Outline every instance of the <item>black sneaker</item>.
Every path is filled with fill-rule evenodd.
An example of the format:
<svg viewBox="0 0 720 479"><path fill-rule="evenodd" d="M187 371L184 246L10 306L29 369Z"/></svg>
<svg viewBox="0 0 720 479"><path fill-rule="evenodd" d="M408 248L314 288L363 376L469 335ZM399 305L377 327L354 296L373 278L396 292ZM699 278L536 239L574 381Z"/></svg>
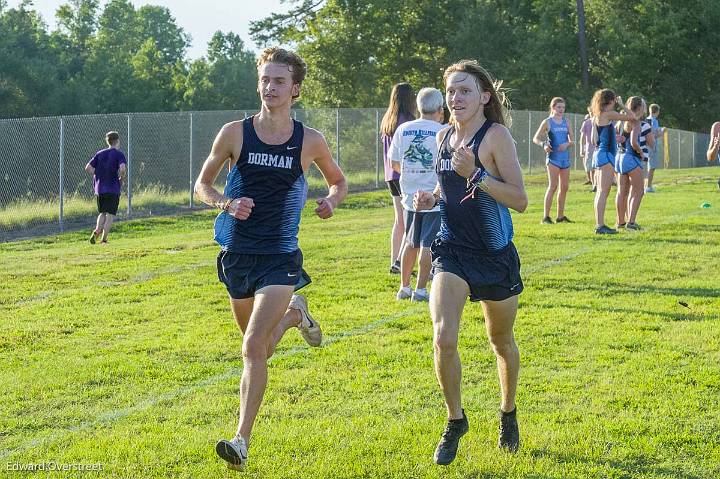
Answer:
<svg viewBox="0 0 720 479"><path fill-rule="evenodd" d="M553 223L552 219L548 216L547 216L542 219L541 224L553 224Z"/></svg>
<svg viewBox="0 0 720 479"><path fill-rule="evenodd" d="M556 223L573 223L567 216L563 216L556 219Z"/></svg>
<svg viewBox="0 0 720 479"><path fill-rule="evenodd" d="M506 449L510 452L514 453L518 450L520 443L519 429L516 417L517 407L511 412L507 413L500 411L499 439L498 446L500 448Z"/></svg>
<svg viewBox="0 0 720 479"><path fill-rule="evenodd" d="M400 274L401 269L400 268L400 261L398 261L396 260L391 266L389 272L392 274Z"/></svg>
<svg viewBox="0 0 720 479"><path fill-rule="evenodd" d="M610 228L605 225L600 226L595 228L595 233L598 234L617 234L617 230L615 229Z"/></svg>
<svg viewBox="0 0 720 479"><path fill-rule="evenodd" d="M462 419L453 420L449 420L435 451L434 458L434 462L439 465L448 465L455 459L459 443L461 437L468 432L469 427L467 418L463 409L463 415Z"/></svg>

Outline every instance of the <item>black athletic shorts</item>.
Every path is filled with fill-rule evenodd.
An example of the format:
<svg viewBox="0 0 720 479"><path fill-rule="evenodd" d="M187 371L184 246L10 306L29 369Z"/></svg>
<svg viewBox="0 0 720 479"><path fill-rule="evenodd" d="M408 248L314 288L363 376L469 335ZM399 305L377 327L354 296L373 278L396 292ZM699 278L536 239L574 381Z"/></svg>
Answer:
<svg viewBox="0 0 720 479"><path fill-rule="evenodd" d="M442 272L453 273L466 281L470 289L470 301L477 301L488 300L495 301L500 301L521 293L524 287L520 275L520 261L515 245L511 241L506 247L495 253L482 253L453 245L445 244L438 239L433 242L431 249L435 276Z"/></svg>
<svg viewBox="0 0 720 479"><path fill-rule="evenodd" d="M101 194L96 196L97 207L98 209L98 213L107 213L113 215L117 215L119 204L120 195L112 194Z"/></svg>
<svg viewBox="0 0 720 479"><path fill-rule="evenodd" d="M271 285L278 285L295 286L295 292L311 282L309 275L302 269L303 259L302 251L298 249L292 253L269 254L246 254L221 251L217 258L218 278L226 287L232 299L243 299L253 297L258 290Z"/></svg>
<svg viewBox="0 0 720 479"><path fill-rule="evenodd" d="M391 194L391 196L396 197L401 197L401 191L400 187L399 180L396 179L392 180L386 181L387 184Z"/></svg>

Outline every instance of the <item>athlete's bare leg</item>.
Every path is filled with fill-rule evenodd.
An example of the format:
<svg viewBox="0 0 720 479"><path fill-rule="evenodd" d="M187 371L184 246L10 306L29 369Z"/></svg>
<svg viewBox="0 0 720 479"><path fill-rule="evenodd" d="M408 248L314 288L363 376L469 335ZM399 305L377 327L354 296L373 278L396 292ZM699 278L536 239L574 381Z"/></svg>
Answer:
<svg viewBox="0 0 720 479"><path fill-rule="evenodd" d="M433 322L434 332L434 346L435 368L436 375L444 396L449 419L459 419L463 418L461 396L461 381L462 371L458 348L458 336L460 320L469 292L468 284L460 277L452 273L440 272L435 277L430 296L430 310Z"/></svg>

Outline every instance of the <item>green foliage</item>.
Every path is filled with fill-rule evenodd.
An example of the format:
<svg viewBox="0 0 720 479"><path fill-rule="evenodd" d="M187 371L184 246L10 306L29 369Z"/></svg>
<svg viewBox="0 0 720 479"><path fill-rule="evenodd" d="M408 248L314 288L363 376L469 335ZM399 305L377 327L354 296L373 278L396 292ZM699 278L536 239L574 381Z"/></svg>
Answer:
<svg viewBox="0 0 720 479"><path fill-rule="evenodd" d="M678 128L708 130L715 117L715 106L719 97L720 65L712 59L720 42L720 2L668 0L597 0L586 3L586 25L589 53L590 89L583 90L578 40L576 2L569 0L518 1L464 0L447 1L427 0L329 0L323 1L291 0L296 6L287 14L275 14L252 25L253 38L262 43L293 43L308 62L309 70L304 96L308 107L380 107L386 104L391 86L398 81L410 81L416 89L425 86L439 86L443 69L461 58L476 58L511 90L511 99L516 108L545 111L552 96L566 97L569 111L584 112L594 89L604 87L615 88L621 96L640 95L661 105L664 123Z"/></svg>
<svg viewBox="0 0 720 479"><path fill-rule="evenodd" d="M0 118L65 114L126 112L131 111L167 111L195 108L211 110L222 109L253 108L257 104L255 59L236 34L218 32L210 43L207 57L189 64L185 56L191 38L176 22L168 8L148 4L137 9L127 0L109 0L101 10L99 0L69 0L56 10L58 29L50 33L32 6L32 1L26 0L16 8L8 9L5 1L0 1Z"/></svg>

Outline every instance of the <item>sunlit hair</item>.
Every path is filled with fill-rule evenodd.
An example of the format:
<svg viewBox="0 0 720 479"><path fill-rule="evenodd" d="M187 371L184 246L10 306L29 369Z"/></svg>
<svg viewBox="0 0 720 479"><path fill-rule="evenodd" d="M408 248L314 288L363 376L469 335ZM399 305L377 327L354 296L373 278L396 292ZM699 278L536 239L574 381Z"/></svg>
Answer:
<svg viewBox="0 0 720 479"><path fill-rule="evenodd" d="M304 60L294 52L278 47L271 47L263 50L259 56L256 65L259 70L264 64L271 63L275 63L287 65L290 72L291 72L293 84L301 85L304 80L307 73L307 66ZM292 99L297 99L300 95L293 95Z"/></svg>
<svg viewBox="0 0 720 479"><path fill-rule="evenodd" d="M642 97L636 96L632 96L627 99L625 104L626 108L638 116L638 115L642 115L642 111L644 111L644 107L645 103ZM630 132L633 127L633 123L625 120L623 128L625 132Z"/></svg>
<svg viewBox="0 0 720 479"><path fill-rule="evenodd" d="M549 114L553 116L553 108L559 103L565 103L564 99L560 97L555 97L551 100L549 108Z"/></svg>
<svg viewBox="0 0 720 479"><path fill-rule="evenodd" d="M660 109L659 105L652 103L649 108L651 114L655 115L659 113Z"/></svg>
<svg viewBox="0 0 720 479"><path fill-rule="evenodd" d="M593 96L590 106L591 114L597 119L600 115L606 105L614 103L616 98L614 91L607 89L602 89L596 91Z"/></svg>
<svg viewBox="0 0 720 479"><path fill-rule="evenodd" d="M463 72L472 76L475 80L480 92L486 92L490 93L490 100L484 107L484 113L485 117L495 122L508 127L511 125L510 108L509 100L506 94L506 90L502 88L502 81L495 80L486 69L484 69L476 60L462 60L449 66L445 71L443 77L443 81L446 85L450 75L456 72Z"/></svg>
<svg viewBox="0 0 720 479"><path fill-rule="evenodd" d="M389 105L383 117L380 128L381 132L387 136L392 136L397 128L400 116L411 119L414 119L416 115L415 110L415 97L411 85L407 83L399 83L393 86L390 97Z"/></svg>
<svg viewBox="0 0 720 479"><path fill-rule="evenodd" d="M119 135L117 131L108 131L106 135L106 142L109 146L119 141Z"/></svg>

